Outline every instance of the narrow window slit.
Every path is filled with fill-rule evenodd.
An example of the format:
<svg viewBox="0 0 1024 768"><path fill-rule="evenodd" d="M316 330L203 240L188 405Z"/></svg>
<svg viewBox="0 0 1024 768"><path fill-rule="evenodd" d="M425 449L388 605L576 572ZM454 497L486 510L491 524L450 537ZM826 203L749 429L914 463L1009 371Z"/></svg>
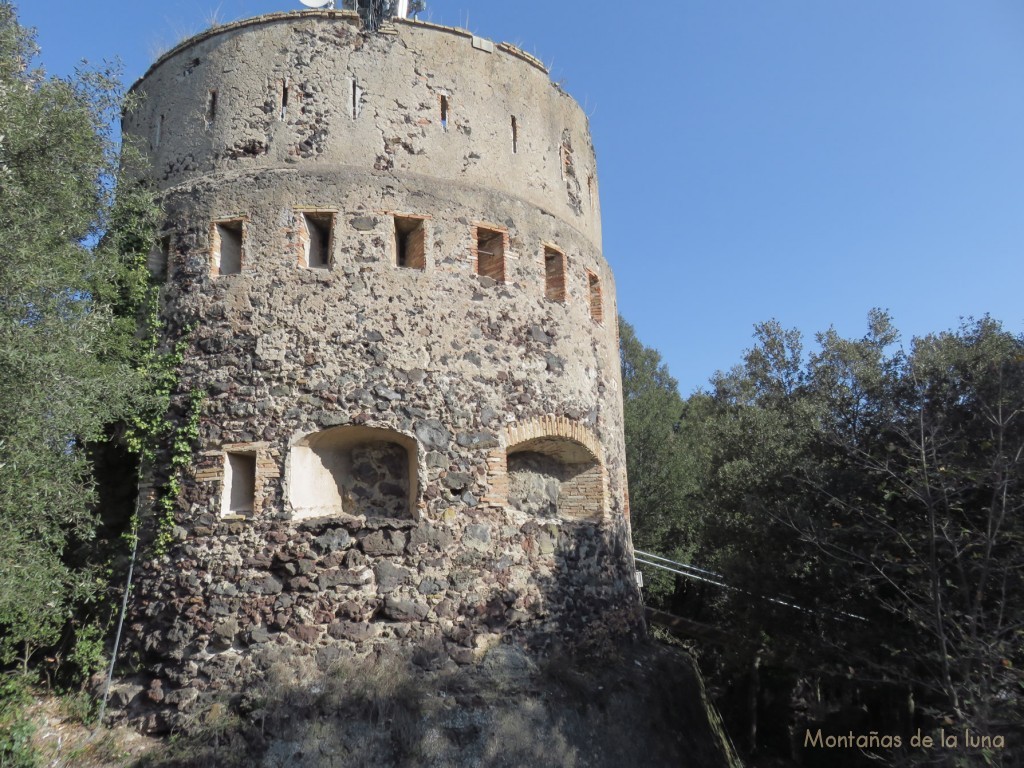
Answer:
<svg viewBox="0 0 1024 768"><path fill-rule="evenodd" d="M351 99L350 110L352 119L356 119L359 115L360 111L362 94L363 92L361 88L358 84L354 77L350 79L351 89Z"/></svg>
<svg viewBox="0 0 1024 768"><path fill-rule="evenodd" d="M212 89L209 93L208 98L206 122L208 127L212 126L216 120L217 108L217 91Z"/></svg>
<svg viewBox="0 0 1024 768"><path fill-rule="evenodd" d="M239 219L216 222L213 229L212 272L214 276L241 273L243 258L243 221Z"/></svg>
<svg viewBox="0 0 1024 768"><path fill-rule="evenodd" d="M330 268L334 217L332 213L319 213L311 212L302 214L303 234L303 254L306 266L310 268L325 269Z"/></svg>
<svg viewBox="0 0 1024 768"><path fill-rule="evenodd" d="M518 133L517 120L514 114L511 118L512 147L513 154L516 154L518 150Z"/></svg>
<svg viewBox="0 0 1024 768"><path fill-rule="evenodd" d="M449 106L448 97L445 95L440 95L440 102L441 124L443 129L447 130Z"/></svg>
<svg viewBox="0 0 1024 768"><path fill-rule="evenodd" d="M425 228L423 219L416 217L405 217L396 215L394 219L395 229L395 249L396 263L398 267L421 270L425 269Z"/></svg>
<svg viewBox="0 0 1024 768"><path fill-rule="evenodd" d="M280 118L283 122L286 118L289 101L289 79L285 78L282 82L282 88L281 103Z"/></svg>

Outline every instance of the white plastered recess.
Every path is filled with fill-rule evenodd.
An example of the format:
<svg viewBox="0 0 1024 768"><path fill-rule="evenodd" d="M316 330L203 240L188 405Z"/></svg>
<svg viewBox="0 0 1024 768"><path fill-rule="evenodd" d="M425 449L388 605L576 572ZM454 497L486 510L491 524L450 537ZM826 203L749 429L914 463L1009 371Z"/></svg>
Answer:
<svg viewBox="0 0 1024 768"><path fill-rule="evenodd" d="M417 518L418 476L416 441L411 437L386 429L345 425L302 436L292 444L287 463L286 490L294 520L342 514L356 515L373 513L373 505L366 502L366 498L358 496L360 484L365 488L368 482L383 489L384 494L394 497L400 490L405 499L395 516ZM401 458L375 480L359 476L359 457L367 452L374 452Z"/></svg>

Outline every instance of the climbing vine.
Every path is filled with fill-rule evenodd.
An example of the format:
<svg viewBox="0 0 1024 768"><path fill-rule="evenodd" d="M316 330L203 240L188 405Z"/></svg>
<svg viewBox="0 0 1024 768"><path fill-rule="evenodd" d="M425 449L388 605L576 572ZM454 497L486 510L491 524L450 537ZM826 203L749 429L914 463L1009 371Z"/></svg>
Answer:
<svg viewBox="0 0 1024 768"><path fill-rule="evenodd" d="M181 478L184 471L191 463L192 447L199 436L199 425L203 401L205 400L205 392L193 389L188 396L187 415L183 422L174 429L171 441L171 454L169 464L169 478L158 500L157 529L155 541L155 550L157 554L164 554L171 540L175 522L174 513L175 503L181 492Z"/></svg>
<svg viewBox="0 0 1024 768"><path fill-rule="evenodd" d="M156 527L155 546L157 555L164 553L171 539L174 525L174 506L181 491L181 473L190 462L192 445L197 437L204 391L182 392L180 371L194 326L182 328L176 342L169 345L164 341L169 334L160 312L160 280L154 278L147 265L148 256L155 247L168 247L157 238L162 214L153 194L139 188L123 184L119 194L124 194L123 216L113 223L114 245L131 268L132 279L122 286L121 313L133 326L135 370L145 383L144 393L125 425L125 439L128 450L138 457L140 478L158 478L155 468L162 465L167 469L166 481L158 488L154 511ZM184 418L172 419L175 403L185 404ZM141 525L136 518L130 526L129 537L134 539ZM134 152L129 159L137 164L145 162Z"/></svg>
<svg viewBox="0 0 1024 768"><path fill-rule="evenodd" d="M148 348L143 361L144 374L151 383L150 400L135 415L127 430L128 448L140 458L140 472L144 477L162 460L167 468L167 480L158 488L154 511L156 528L154 546L156 555L164 554L171 540L175 523L174 512L176 502L182 490L181 481L183 472L191 463L193 445L198 437L200 420L205 391L193 389L184 395L185 416L176 423L170 417L175 397L180 388L180 371L193 327L185 328L181 337L170 350L162 347L159 340L163 327L154 301L145 323L148 339ZM160 455L161 446L165 446L170 455Z"/></svg>

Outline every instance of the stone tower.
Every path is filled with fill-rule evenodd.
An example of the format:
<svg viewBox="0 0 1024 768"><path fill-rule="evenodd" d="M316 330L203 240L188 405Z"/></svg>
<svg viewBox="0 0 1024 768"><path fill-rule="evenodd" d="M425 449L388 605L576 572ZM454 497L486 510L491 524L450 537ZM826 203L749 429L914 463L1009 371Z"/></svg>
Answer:
<svg viewBox="0 0 1024 768"><path fill-rule="evenodd" d="M496 44L459 29L397 19L370 35L353 12L327 10L272 14L212 29L166 53L133 88L139 105L125 117L124 130L147 147L167 220L150 266L164 281L160 300L170 342L184 342L174 419L198 426L194 453L173 502L172 540L163 555L150 548L142 559L130 619L135 652L152 674L150 700L183 709L261 676L273 659L308 657L323 665L385 645L406 646L429 664L469 664L499 640L532 649L594 644L640 632L642 616L630 545L614 283L603 256L595 159L586 116L537 60L508 44Z"/></svg>

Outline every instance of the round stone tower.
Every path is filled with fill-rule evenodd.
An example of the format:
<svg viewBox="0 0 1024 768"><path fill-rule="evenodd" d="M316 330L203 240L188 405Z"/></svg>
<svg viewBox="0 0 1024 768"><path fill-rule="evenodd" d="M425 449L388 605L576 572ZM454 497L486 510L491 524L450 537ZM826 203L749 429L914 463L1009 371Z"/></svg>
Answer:
<svg viewBox="0 0 1024 768"><path fill-rule="evenodd" d="M146 146L167 219L150 265L163 281L161 304L170 342L184 342L173 419L198 426L191 463L169 486L169 469L151 479L156 489L175 487L169 545L144 551L130 619L135 650L150 673L149 700L183 709L261 676L273 662L306 656L323 665L385 645L406 646L424 665L470 664L497 641L532 649L596 644L636 633L643 623L629 533L614 281L602 254L595 158L586 116L533 56L457 29L398 19L369 34L352 11L307 11L269 15L212 29L166 53L133 88L138 106L124 117L124 131Z"/></svg>

